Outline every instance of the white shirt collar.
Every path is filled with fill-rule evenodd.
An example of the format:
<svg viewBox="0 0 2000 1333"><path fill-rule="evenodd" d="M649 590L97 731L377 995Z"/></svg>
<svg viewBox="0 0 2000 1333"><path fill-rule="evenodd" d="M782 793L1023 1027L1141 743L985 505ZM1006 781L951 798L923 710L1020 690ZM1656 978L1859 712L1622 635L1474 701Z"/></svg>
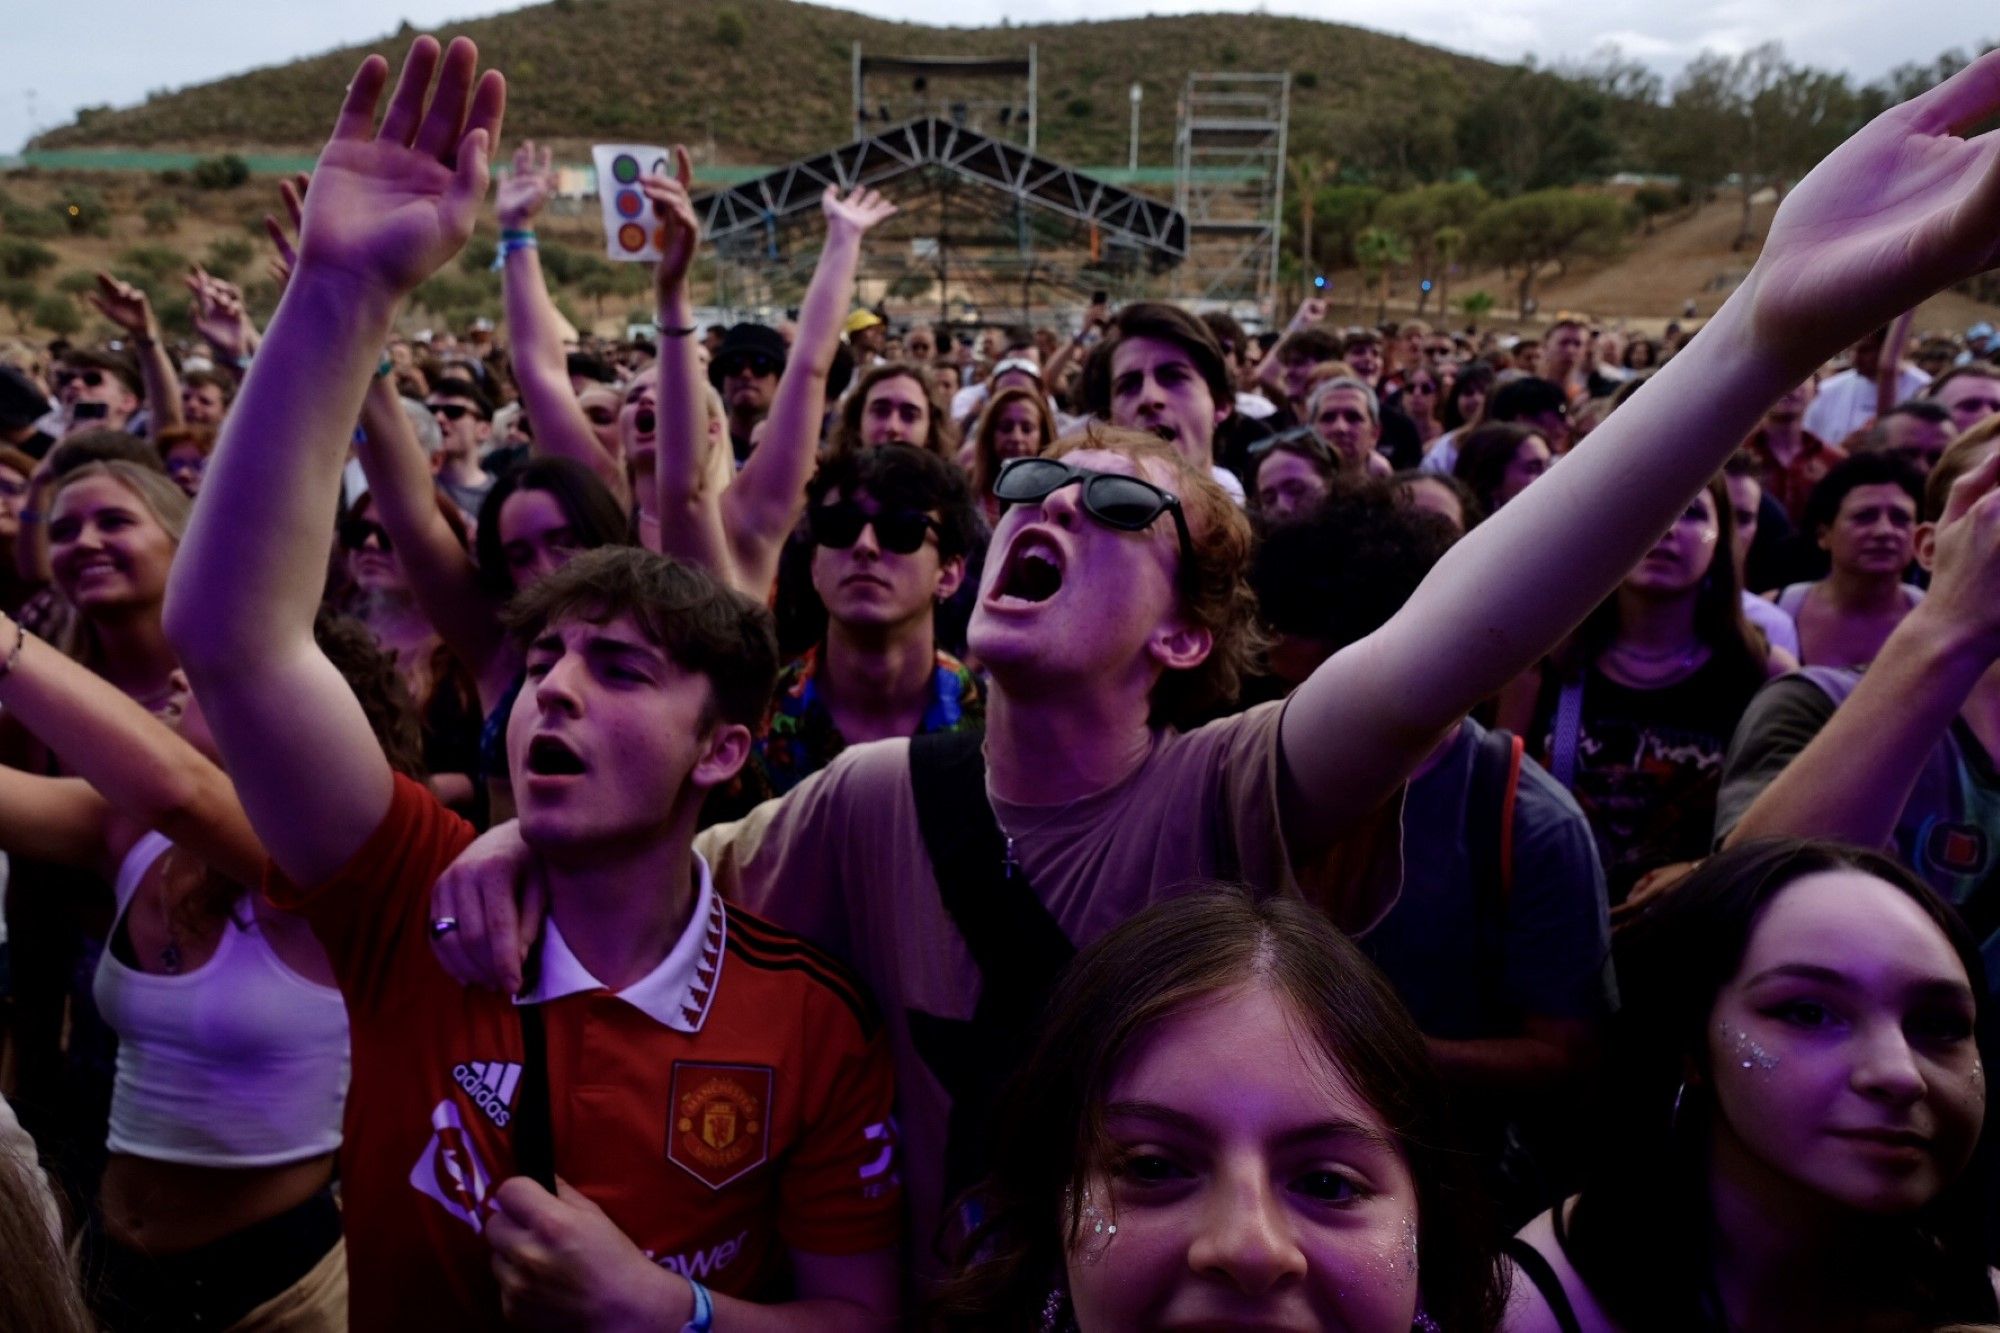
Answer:
<svg viewBox="0 0 2000 1333"><path fill-rule="evenodd" d="M726 937L726 916L723 901L715 891L707 861L695 853L699 889L686 929L667 955L652 971L615 995L664 1026L690 1035L698 1032L705 1021L719 981ZM607 989L573 954L551 916L544 920L538 979L532 990L515 998L516 1005L542 1003L577 993Z"/></svg>

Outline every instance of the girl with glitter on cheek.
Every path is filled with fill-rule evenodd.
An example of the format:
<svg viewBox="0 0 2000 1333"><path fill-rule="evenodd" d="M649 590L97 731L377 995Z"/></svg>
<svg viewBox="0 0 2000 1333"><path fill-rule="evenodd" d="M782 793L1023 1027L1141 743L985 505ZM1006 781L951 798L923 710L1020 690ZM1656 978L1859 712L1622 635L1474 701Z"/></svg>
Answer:
<svg viewBox="0 0 2000 1333"><path fill-rule="evenodd" d="M1992 1142L1981 1042L1988 989L1977 947L1956 914L1908 871L1880 854L1828 844L1790 840L1747 843L1718 855L1646 907L1619 935L1616 957L1623 1008L1610 1041L1605 1139L1580 1195L1530 1223L1508 1250L1519 1265L1507 1333L1565 1328L1608 1333L1660 1330L1927 1328L2000 1319L1983 1243L1981 1185L1992 1173L1974 1158Z"/></svg>
<svg viewBox="0 0 2000 1333"><path fill-rule="evenodd" d="M1498 1273L1441 1122L1442 1096L1419 1032L1380 974L1316 911L1291 899L1254 902L1241 891L1206 889L1143 912L1079 957L1049 1006L1038 1044L1003 1106L992 1174L965 1202L972 1227L961 1268L936 1311L941 1329L1105 1333L1158 1329L1351 1330L1358 1333L1493 1329L1502 1301Z"/></svg>

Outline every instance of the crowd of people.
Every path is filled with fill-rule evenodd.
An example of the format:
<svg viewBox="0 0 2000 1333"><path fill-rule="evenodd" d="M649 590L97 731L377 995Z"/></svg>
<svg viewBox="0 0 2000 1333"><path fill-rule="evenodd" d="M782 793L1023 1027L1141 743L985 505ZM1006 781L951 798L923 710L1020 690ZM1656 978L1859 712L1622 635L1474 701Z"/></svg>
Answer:
<svg viewBox="0 0 2000 1333"><path fill-rule="evenodd" d="M2000 139L1964 135L2000 109L1999 56L1871 122L1788 194L1754 269L1710 320L1654 338L1562 313L1536 333L1332 324L1317 298L1268 333L1169 302L1092 300L1079 321L965 330L856 301L864 246L896 207L870 189L826 190L818 267L791 319L701 328L689 284L701 243L686 152L641 185L659 228L655 337L612 342L569 330L546 288L534 227L555 186L549 153L525 142L493 191L507 89L465 39L358 68L317 165L270 220L284 295L262 329L229 282L190 274L198 341L165 337L145 292L101 278L110 344L0 345L0 839L7 861L0 1075L0 1328L67 1330L437 1328L1445 1331L1905 1330L2000 1324L2000 1193L1985 1076L2000 888L2000 337L1911 334L1917 304L2000 260ZM496 208L505 318L411 340L399 313Z"/></svg>

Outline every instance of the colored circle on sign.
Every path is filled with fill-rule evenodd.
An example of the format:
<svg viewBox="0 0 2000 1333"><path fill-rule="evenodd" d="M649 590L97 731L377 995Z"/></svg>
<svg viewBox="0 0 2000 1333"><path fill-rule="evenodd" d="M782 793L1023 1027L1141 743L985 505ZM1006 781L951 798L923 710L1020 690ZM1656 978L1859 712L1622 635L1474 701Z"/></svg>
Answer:
<svg viewBox="0 0 2000 1333"><path fill-rule="evenodd" d="M635 223L626 223L618 229L617 238L622 248L635 253L643 250L646 245L646 234L644 228Z"/></svg>
<svg viewBox="0 0 2000 1333"><path fill-rule="evenodd" d="M622 184L633 184L639 177L639 165L636 159L629 154L619 154L612 163L612 172L615 180Z"/></svg>
<svg viewBox="0 0 2000 1333"><path fill-rule="evenodd" d="M629 190L620 190L615 197L615 207L620 216L631 218L639 216L645 207L642 197L638 192Z"/></svg>
<svg viewBox="0 0 2000 1333"><path fill-rule="evenodd" d="M660 157L651 165L650 174L660 177L669 177L673 174L668 161L666 157Z"/></svg>

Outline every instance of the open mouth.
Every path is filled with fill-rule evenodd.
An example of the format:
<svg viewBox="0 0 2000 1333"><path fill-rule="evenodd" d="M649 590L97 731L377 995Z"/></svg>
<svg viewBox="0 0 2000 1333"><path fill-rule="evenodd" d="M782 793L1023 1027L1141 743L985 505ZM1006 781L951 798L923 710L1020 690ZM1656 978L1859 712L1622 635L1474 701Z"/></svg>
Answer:
<svg viewBox="0 0 2000 1333"><path fill-rule="evenodd" d="M1170 444L1177 441L1177 430L1171 425L1162 423L1150 427L1151 433L1161 440Z"/></svg>
<svg viewBox="0 0 2000 1333"><path fill-rule="evenodd" d="M527 770L533 776L579 776L586 770L583 761L566 743L552 736L537 736L530 744L526 760Z"/></svg>
<svg viewBox="0 0 2000 1333"><path fill-rule="evenodd" d="M1053 597L1061 588L1064 574L1061 553L1052 543L1036 535L1028 535L1016 544L996 588L996 597L1028 603L1041 603Z"/></svg>

